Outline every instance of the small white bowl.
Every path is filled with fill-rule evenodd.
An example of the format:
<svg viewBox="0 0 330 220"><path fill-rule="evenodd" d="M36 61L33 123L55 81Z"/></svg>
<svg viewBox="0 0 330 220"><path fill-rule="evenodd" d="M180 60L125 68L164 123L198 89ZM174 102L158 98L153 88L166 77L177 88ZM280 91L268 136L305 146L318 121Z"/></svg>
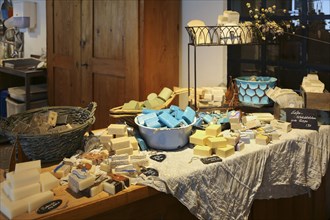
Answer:
<svg viewBox="0 0 330 220"><path fill-rule="evenodd" d="M136 116L134 120L137 125L138 125L140 133L143 138L146 142L148 146L149 147L154 149L165 150L175 150L183 147L188 143L192 128L193 124L196 122L196 118L195 118L193 123L189 125L181 127L175 128L150 128L145 126L138 123L137 118Z"/></svg>

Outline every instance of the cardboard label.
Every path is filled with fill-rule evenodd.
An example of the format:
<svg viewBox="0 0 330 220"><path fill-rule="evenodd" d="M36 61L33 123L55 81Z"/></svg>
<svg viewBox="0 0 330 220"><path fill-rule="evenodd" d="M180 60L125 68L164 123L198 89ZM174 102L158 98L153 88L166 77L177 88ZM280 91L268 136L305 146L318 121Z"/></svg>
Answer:
<svg viewBox="0 0 330 220"><path fill-rule="evenodd" d="M312 109L305 109L295 108L291 108L289 109L285 109L287 122L288 121L292 123L291 124L292 128L307 129L314 130L318 130L317 113L317 111Z"/></svg>

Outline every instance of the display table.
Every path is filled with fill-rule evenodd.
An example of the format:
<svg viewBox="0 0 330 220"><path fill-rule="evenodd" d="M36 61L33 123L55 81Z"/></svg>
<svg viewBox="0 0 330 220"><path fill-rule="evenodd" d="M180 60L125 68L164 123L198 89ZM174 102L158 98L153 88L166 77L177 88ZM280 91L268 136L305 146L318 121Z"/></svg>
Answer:
<svg viewBox="0 0 330 220"><path fill-rule="evenodd" d="M74 194L63 185L55 189L55 199L59 198L64 201L60 207L46 214L39 215L34 212L18 216L17 219L36 219L43 218L64 219L73 218L78 219L92 217L108 211L119 209L123 212L132 204L147 199L164 196L163 192L172 195L200 219L243 219L248 218L254 199L286 198L300 195L319 188L322 178L325 174L328 165L330 153L330 126L321 126L319 131L294 129L291 133L281 135L282 139L266 146L253 144L247 145L244 150L233 155L219 163L205 165L192 154L192 149L188 148L173 152L150 152L150 154L163 153L168 157L161 163L151 160L150 166L159 171L159 177L138 178L138 182L148 186L132 186L111 197L105 191L93 198L80 197ZM50 170L54 167L44 168L44 171ZM145 207L151 211L156 207ZM131 212L130 219L136 219ZM0 219L6 219L1 215ZM313 204L318 207L322 205ZM169 208L168 212L173 211Z"/></svg>

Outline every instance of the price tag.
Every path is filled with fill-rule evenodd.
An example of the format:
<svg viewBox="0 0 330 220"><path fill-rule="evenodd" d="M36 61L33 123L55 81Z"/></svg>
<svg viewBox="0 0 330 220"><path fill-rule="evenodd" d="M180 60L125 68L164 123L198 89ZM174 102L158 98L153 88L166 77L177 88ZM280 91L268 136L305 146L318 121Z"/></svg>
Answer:
<svg viewBox="0 0 330 220"><path fill-rule="evenodd" d="M222 160L220 157L216 156L210 156L212 157L201 158L201 162L205 164L215 163L216 162L221 162Z"/></svg>
<svg viewBox="0 0 330 220"><path fill-rule="evenodd" d="M62 204L62 200L60 199L56 200L54 200L47 203L41 206L37 211L38 214L44 214L56 208Z"/></svg>
<svg viewBox="0 0 330 220"><path fill-rule="evenodd" d="M287 109L285 109L287 120L287 121L291 122L291 124L292 128L307 129L314 130L318 130L317 114L317 110L311 109L290 108L289 108Z"/></svg>

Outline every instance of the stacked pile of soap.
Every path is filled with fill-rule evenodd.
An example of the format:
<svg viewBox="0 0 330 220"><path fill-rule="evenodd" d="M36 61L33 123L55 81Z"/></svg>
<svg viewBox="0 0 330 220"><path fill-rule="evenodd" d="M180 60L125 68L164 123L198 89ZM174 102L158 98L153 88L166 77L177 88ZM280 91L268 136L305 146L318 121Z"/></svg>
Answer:
<svg viewBox="0 0 330 220"><path fill-rule="evenodd" d="M144 108L151 109L160 109L160 105L161 106L168 100L169 100L173 93L174 92L170 89L166 87L164 87L158 95L156 93L152 93L147 96L147 100L141 102L133 100L129 101L128 103L124 103L123 107L122 105L122 110L140 110Z"/></svg>
<svg viewBox="0 0 330 220"><path fill-rule="evenodd" d="M320 81L317 74L308 74L307 76L303 78L302 85L301 84L302 89L306 92L319 93L323 93L323 92L325 88L325 84Z"/></svg>
<svg viewBox="0 0 330 220"><path fill-rule="evenodd" d="M137 122L141 125L151 128L163 128L161 127L173 128L190 125L194 122L195 117L196 113L193 109L188 106L186 107L184 111L179 108L178 106L172 105L171 104L170 108L156 111L154 110L144 110L142 115L137 116Z"/></svg>
<svg viewBox="0 0 330 220"><path fill-rule="evenodd" d="M194 134L190 136L190 143L195 144L194 150L194 154L202 156L211 156L213 153L223 158L225 158L231 155L235 152L235 146L237 146L237 150L242 150L244 146L244 143L240 143L238 146L239 141L239 135L227 135L225 138L221 133L221 126L219 125L213 124L208 126L205 130L197 130Z"/></svg>
<svg viewBox="0 0 330 220"><path fill-rule="evenodd" d="M26 212L31 212L35 210L41 206L53 200L54 196L52 189L58 186L58 179L51 174L50 172L40 173L41 167L40 160L36 160L38 161L33 161L21 163L17 163L14 171L10 172L6 174L6 180L1 183L1 191L0 195L1 199L0 207L3 214L10 219L11 219Z"/></svg>
<svg viewBox="0 0 330 220"><path fill-rule="evenodd" d="M73 124L68 124L67 120L68 116L69 115L64 115L58 116L58 113L54 111L49 111L45 113L35 113L29 123L26 123L22 121L18 121L14 127L13 126L12 132L24 134L38 134L57 133L72 129L72 128L77 125Z"/></svg>
<svg viewBox="0 0 330 220"><path fill-rule="evenodd" d="M217 107L222 106L224 101L226 90L228 88L224 87L203 87L201 88L197 88L197 99L198 107ZM189 100L192 100L192 103L194 103L194 94L191 94L191 97L189 97Z"/></svg>

